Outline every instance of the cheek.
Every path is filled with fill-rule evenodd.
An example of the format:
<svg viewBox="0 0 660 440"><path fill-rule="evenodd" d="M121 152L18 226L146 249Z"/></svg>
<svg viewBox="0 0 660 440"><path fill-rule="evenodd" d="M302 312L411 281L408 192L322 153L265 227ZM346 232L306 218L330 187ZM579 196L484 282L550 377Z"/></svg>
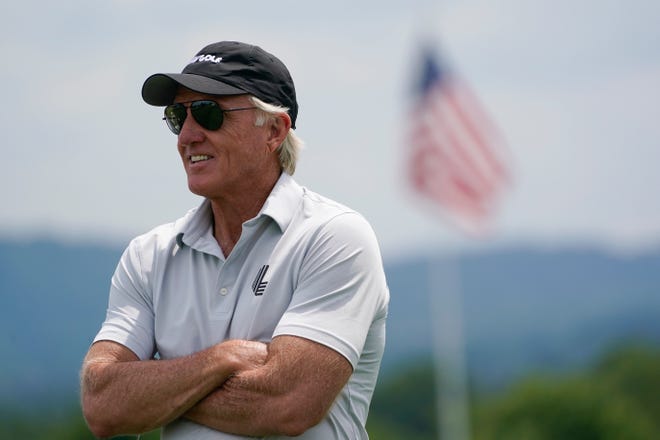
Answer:
<svg viewBox="0 0 660 440"><path fill-rule="evenodd" d="M186 166L187 168L187 163L186 156L184 154L181 150L179 150L179 154L181 162L185 169Z"/></svg>

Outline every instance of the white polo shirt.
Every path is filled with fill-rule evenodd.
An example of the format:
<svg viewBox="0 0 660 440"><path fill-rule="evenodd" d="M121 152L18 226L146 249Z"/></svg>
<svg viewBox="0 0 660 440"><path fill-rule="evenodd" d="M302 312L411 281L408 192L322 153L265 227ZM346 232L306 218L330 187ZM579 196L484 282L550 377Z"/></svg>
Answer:
<svg viewBox="0 0 660 440"><path fill-rule="evenodd" d="M111 340L125 345L141 359L150 359L157 353L164 360L191 354L228 339L244 339L268 342L276 335L296 335L326 345L346 357L353 367L353 373L324 420L297 439L367 439L365 424L385 344L385 323L389 298L380 252L374 233L367 221L353 210L301 187L288 174L283 173L257 216L243 223L242 235L227 259L213 237L210 201L206 201L175 222L161 226L131 241L123 255L112 278L106 319L94 341ZM162 439L235 439L244 437L225 434L185 420L178 420L163 428Z"/></svg>

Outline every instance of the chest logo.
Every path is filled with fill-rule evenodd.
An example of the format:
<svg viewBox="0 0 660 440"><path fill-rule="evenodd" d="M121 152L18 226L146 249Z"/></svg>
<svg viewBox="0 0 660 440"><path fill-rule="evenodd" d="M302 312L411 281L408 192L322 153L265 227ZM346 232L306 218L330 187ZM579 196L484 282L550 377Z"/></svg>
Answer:
<svg viewBox="0 0 660 440"><path fill-rule="evenodd" d="M264 292L269 281L264 281L264 278L269 267L269 265L265 265L260 268L254 281L252 284L252 289L256 297L257 296L261 296Z"/></svg>

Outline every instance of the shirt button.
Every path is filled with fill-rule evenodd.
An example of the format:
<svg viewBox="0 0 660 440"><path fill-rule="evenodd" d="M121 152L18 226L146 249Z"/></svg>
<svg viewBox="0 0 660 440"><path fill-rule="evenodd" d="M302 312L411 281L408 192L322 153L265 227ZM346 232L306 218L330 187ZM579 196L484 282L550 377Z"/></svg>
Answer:
<svg viewBox="0 0 660 440"><path fill-rule="evenodd" d="M223 288L220 289L220 293L222 296L226 296L228 293L228 289L223 287Z"/></svg>

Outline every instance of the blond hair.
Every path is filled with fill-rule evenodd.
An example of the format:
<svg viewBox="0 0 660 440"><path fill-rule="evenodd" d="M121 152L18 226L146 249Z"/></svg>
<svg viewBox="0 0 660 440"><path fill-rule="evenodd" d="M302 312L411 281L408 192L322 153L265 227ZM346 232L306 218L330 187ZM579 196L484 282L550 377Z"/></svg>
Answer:
<svg viewBox="0 0 660 440"><path fill-rule="evenodd" d="M285 139L278 148L279 161L283 171L290 175L294 174L300 151L303 147L303 140L297 136L293 128L290 128ZM274 119L277 115L288 112L288 108L270 104L264 102L254 96L250 96L250 99L257 108L257 117L255 121L255 126L263 126L269 120Z"/></svg>

